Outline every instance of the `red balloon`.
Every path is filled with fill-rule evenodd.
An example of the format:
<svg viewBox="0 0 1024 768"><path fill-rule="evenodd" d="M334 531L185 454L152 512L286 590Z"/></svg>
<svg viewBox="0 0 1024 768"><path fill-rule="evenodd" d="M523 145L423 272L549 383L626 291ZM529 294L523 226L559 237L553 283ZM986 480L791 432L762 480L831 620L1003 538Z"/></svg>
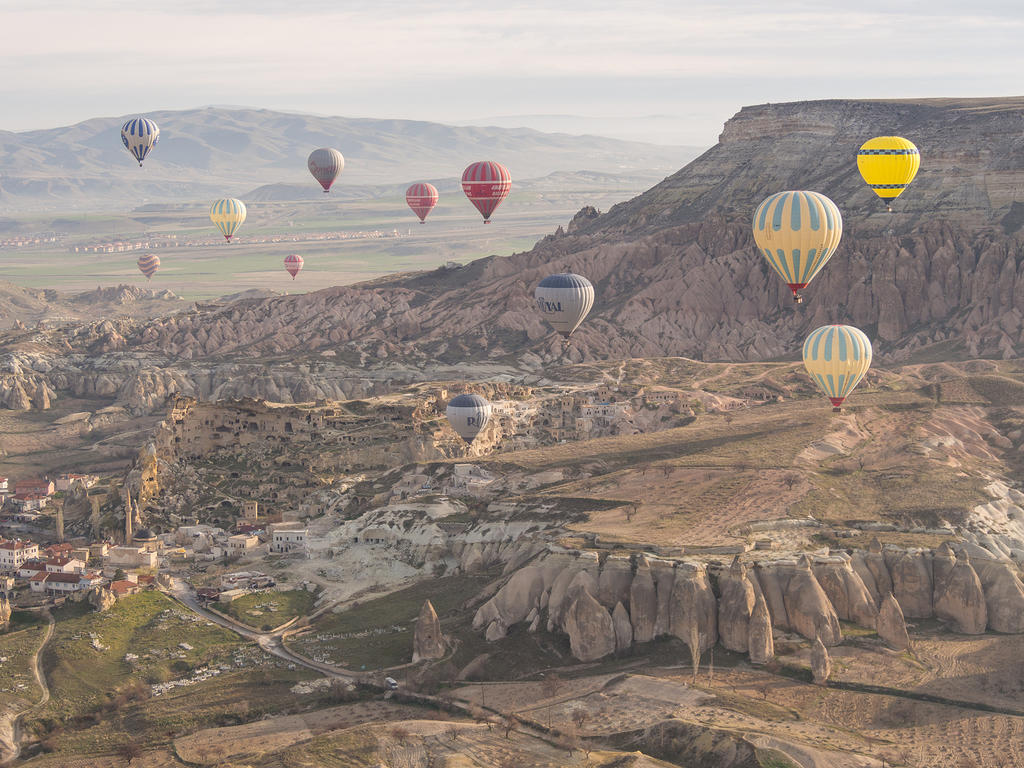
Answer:
<svg viewBox="0 0 1024 768"><path fill-rule="evenodd" d="M304 261L302 257L296 254L290 254L285 257L284 262L286 271L290 274L294 280L297 274L303 269Z"/></svg>
<svg viewBox="0 0 1024 768"><path fill-rule="evenodd" d="M407 188L406 195L406 201L408 205L419 218L422 224L430 212L437 204L439 197L437 189L432 184L426 183L416 183Z"/></svg>
<svg viewBox="0 0 1024 768"><path fill-rule="evenodd" d="M507 168L497 162L489 161L475 162L467 167L462 176L462 186L465 194L482 215L485 223L489 223L489 218L498 205L508 196L511 186L511 176Z"/></svg>

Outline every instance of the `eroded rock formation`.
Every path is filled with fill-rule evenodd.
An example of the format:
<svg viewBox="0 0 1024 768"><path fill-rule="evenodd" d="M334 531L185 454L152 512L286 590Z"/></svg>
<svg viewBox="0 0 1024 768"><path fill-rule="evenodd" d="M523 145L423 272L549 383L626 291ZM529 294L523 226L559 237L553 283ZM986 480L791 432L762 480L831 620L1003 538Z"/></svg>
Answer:
<svg viewBox="0 0 1024 768"><path fill-rule="evenodd" d="M500 639L514 623L526 622L532 632L542 627L569 635L574 655L592 660L668 634L689 644L696 635L702 653L719 640L729 650L749 653L753 663L766 663L774 657L774 631L792 631L827 647L841 643L839 617L877 631L879 638L896 651L910 648L904 605L942 617L958 631L974 634L987 629L1024 634L1024 586L1010 563L991 560L970 561L964 553L951 561L947 552L872 548L876 551L803 556L796 560L776 559L759 562L752 570L737 558L729 567L716 570L719 595L714 594L705 564L670 560L643 554L630 558L613 554L602 561L597 552L572 552L554 546L508 576L506 583L477 608L473 625L490 639ZM872 592L880 585L894 584L899 594L887 589L876 605ZM932 559L940 561L939 577L933 578Z"/></svg>

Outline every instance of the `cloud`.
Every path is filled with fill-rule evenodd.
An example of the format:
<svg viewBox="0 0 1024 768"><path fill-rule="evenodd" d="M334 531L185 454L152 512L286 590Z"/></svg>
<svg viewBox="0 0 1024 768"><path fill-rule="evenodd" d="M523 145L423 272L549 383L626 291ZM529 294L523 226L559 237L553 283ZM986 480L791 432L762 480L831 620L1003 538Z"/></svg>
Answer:
<svg viewBox="0 0 1024 768"><path fill-rule="evenodd" d="M21 128L105 113L216 102L371 115L402 115L401 99L416 106L405 116L444 120L446 115L508 114L504 99L529 87L535 102L514 107L528 113L593 111L594 94L605 94L607 115L640 106L634 87L651 96L644 111L677 113L703 110L713 101L776 101L802 87L811 98L830 82L878 97L907 95L910 82L943 88L984 79L991 93L1014 89L1022 59L1017 46L1024 22L1016 1L953 3L948 0L850 3L834 0L775 2L707 2L686 7L677 2L540 2L484 3L454 0L439 6L406 0L294 1L273 0L180 2L151 7L106 1L39 0L31 5L7 3L0 26L0 71L10 74L0 82L0 98L11 107L2 127ZM680 107L672 101L688 96L680 82L704 104ZM666 103L658 107L656 91L662 87ZM82 113L91 93L96 107ZM415 98L426 90L432 99Z"/></svg>

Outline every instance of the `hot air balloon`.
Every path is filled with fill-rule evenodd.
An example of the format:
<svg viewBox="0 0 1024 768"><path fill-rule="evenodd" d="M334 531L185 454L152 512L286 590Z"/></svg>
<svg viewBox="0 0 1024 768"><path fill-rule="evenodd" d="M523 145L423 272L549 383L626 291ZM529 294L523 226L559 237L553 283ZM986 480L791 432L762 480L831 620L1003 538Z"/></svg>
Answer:
<svg viewBox="0 0 1024 768"><path fill-rule="evenodd" d="M160 258L154 254L144 254L138 258L137 265L142 274L149 280L160 267Z"/></svg>
<svg viewBox="0 0 1024 768"><path fill-rule="evenodd" d="M553 329L567 339L585 318L593 306L595 294L593 286L587 278L570 272L546 276L535 289L535 298L540 314Z"/></svg>
<svg viewBox="0 0 1024 768"><path fill-rule="evenodd" d="M318 148L309 155L307 162L308 169L316 180L320 183L323 188L324 193L328 193L334 182L344 169L345 161L341 152L332 148Z"/></svg>
<svg viewBox="0 0 1024 768"><path fill-rule="evenodd" d="M829 198L817 192L805 191L788 191L775 194L763 201L753 215L753 233L755 242L773 270L783 279L792 291L796 304L803 301L798 291L804 288L832 256L837 248L842 235L842 219L839 209Z"/></svg>
<svg viewBox="0 0 1024 768"><path fill-rule="evenodd" d="M455 397L447 405L446 414L448 421L459 436L467 443L471 443L477 435L487 424L491 415L492 405L484 398L475 394L463 394Z"/></svg>
<svg viewBox="0 0 1024 768"><path fill-rule="evenodd" d="M294 254L288 254L284 260L284 265L287 272L292 276L293 280L302 269L304 264L304 260L300 255Z"/></svg>
<svg viewBox="0 0 1024 768"><path fill-rule="evenodd" d="M141 168L143 161L153 147L158 143L160 131L156 123L150 119L139 117L128 120L122 127L121 136L123 144L138 162Z"/></svg>
<svg viewBox="0 0 1024 768"><path fill-rule="evenodd" d="M425 223L425 219L430 212L437 203L439 198L438 191L432 184L426 183L417 183L408 187L406 194L406 201L408 205L419 218L421 223Z"/></svg>
<svg viewBox="0 0 1024 768"><path fill-rule="evenodd" d="M835 412L840 412L843 401L857 385L869 369L872 359L872 347L869 339L860 329L846 325L828 325L817 329L808 336L803 347L803 362L810 376L831 401Z"/></svg>
<svg viewBox="0 0 1024 768"><path fill-rule="evenodd" d="M896 136L884 136L870 139L862 145L858 152L857 160L858 168L865 181L886 204L891 213L891 202L899 196L916 176L920 166L920 153L916 146L907 139Z"/></svg>
<svg viewBox="0 0 1024 768"><path fill-rule="evenodd" d="M466 168L462 176L462 187L465 194L482 215L485 223L489 223L490 216L499 204L508 196L511 186L511 177L509 171L501 164L490 161L474 162Z"/></svg>
<svg viewBox="0 0 1024 768"><path fill-rule="evenodd" d="M229 243L231 238L246 219L246 207L242 201L232 198L223 198L213 203L210 212L210 219L220 230Z"/></svg>

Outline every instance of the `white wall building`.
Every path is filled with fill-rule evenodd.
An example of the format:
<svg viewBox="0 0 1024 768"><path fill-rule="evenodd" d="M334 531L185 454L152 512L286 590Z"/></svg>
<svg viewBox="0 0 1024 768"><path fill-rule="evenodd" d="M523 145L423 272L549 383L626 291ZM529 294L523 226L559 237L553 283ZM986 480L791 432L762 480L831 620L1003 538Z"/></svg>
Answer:
<svg viewBox="0 0 1024 768"><path fill-rule="evenodd" d="M307 529L303 527L284 526L275 527L272 533L271 551L275 553L306 553L306 545Z"/></svg>
<svg viewBox="0 0 1024 768"><path fill-rule="evenodd" d="M5 572L17 571L27 560L38 558L39 554L39 546L35 542L17 539L0 541L0 571Z"/></svg>

